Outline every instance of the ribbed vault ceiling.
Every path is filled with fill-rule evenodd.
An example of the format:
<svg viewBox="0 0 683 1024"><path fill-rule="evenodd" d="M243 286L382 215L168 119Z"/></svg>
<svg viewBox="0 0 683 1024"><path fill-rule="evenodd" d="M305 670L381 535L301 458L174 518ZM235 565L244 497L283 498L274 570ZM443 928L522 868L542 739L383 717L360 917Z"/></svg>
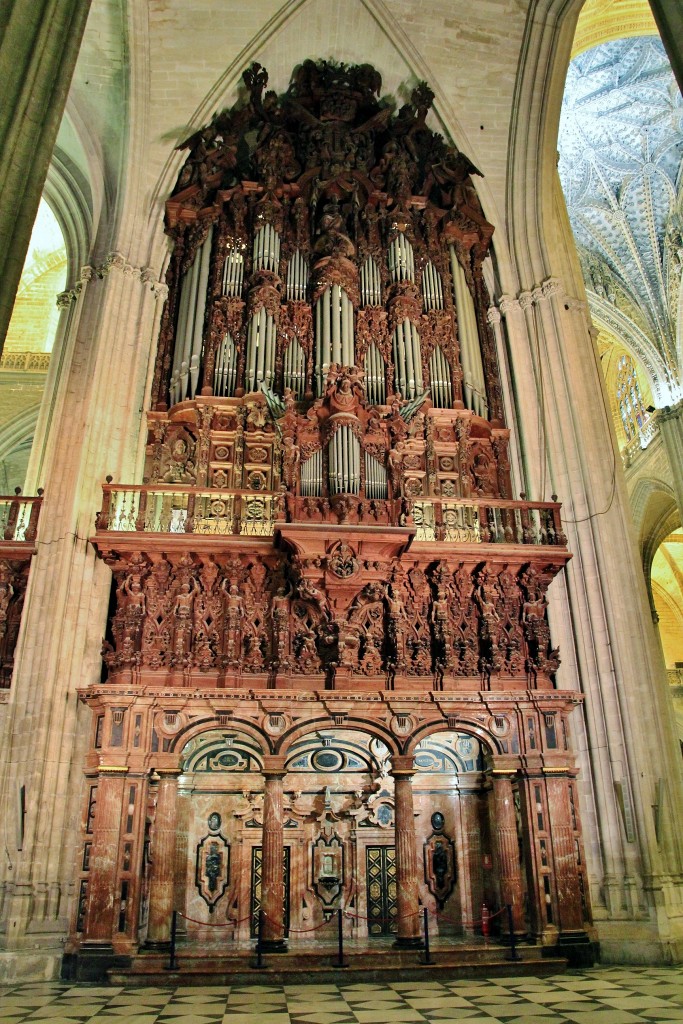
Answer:
<svg viewBox="0 0 683 1024"><path fill-rule="evenodd" d="M683 250L681 209L679 200L683 154L683 102L659 39L651 37L611 41L582 53L571 62L568 73L559 134L560 175L573 231L576 238L588 287L614 304L650 337L676 379L680 380L677 355L676 317Z"/></svg>

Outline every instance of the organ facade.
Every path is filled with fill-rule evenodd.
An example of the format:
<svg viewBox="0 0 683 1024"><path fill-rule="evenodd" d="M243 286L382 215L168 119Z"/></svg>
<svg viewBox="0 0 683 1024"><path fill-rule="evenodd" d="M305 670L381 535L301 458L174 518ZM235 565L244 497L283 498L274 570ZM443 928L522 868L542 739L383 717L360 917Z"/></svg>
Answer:
<svg viewBox="0 0 683 1024"><path fill-rule="evenodd" d="M380 98L381 78L372 67L305 61L282 97L267 91L267 73L257 64L245 71L243 99L185 142L188 155L165 210L172 247L153 383L144 483L107 482L93 542L114 573L101 681L79 692L93 712L75 906L67 956L75 976L95 976L103 965L168 942L172 910L180 911L187 944L245 945L262 922L264 941L272 950L298 946L342 906L349 937L395 935L398 945L418 946L423 908L438 935L474 934L483 910L511 905L514 931L584 961L591 958L589 904L569 721L581 695L555 685L560 659L547 622L547 589L570 558L557 503L513 499L497 350L484 272L493 234L477 196L474 165L427 125L433 94L422 83L399 110Z"/></svg>

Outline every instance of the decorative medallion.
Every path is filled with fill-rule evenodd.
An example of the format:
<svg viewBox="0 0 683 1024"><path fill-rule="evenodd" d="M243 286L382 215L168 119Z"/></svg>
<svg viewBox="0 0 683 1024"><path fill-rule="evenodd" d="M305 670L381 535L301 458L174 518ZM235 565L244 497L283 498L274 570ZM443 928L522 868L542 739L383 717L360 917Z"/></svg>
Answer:
<svg viewBox="0 0 683 1024"><path fill-rule="evenodd" d="M211 914L215 907L227 889L229 884L230 850L229 844L223 835L213 827L217 821L220 829L220 816L214 811L209 817L209 827L211 831L197 844L196 859L196 872L195 881L199 894L209 908Z"/></svg>
<svg viewBox="0 0 683 1024"><path fill-rule="evenodd" d="M434 818L441 819L441 825L438 831L433 832L424 845L424 856L425 880L428 888L437 901L439 908L442 908L452 893L456 880L455 854L454 845L450 837L443 832L444 819L442 815L437 812L432 817L432 826L436 828Z"/></svg>

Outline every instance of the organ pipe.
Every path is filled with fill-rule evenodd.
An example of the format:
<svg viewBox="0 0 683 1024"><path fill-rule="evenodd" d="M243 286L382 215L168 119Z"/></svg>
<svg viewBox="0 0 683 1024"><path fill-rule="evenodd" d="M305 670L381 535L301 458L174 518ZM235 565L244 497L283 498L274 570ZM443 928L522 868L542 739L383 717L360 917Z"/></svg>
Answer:
<svg viewBox="0 0 683 1024"><path fill-rule="evenodd" d="M419 334L415 325L409 319L405 319L402 323L397 325L393 333L393 349L395 373L395 382L402 397L408 399L414 397L423 390L422 369Z"/></svg>
<svg viewBox="0 0 683 1024"><path fill-rule="evenodd" d="M354 350L353 306L345 290L338 285L332 285L324 291L316 303L315 312L315 327L316 357L315 370L318 394L323 394L330 364L337 363L346 366L353 366L355 361Z"/></svg>
<svg viewBox="0 0 683 1024"><path fill-rule="evenodd" d="M370 500L386 500L388 495L386 468L373 456L366 452L365 455L365 491L366 497Z"/></svg>
<svg viewBox="0 0 683 1024"><path fill-rule="evenodd" d="M423 307L426 312L433 309L440 310L444 308L442 281L439 273L432 263L428 262L424 268L422 278Z"/></svg>
<svg viewBox="0 0 683 1024"><path fill-rule="evenodd" d="M449 246L454 298L458 316L461 361L463 373L463 399L466 407L485 419L488 415L488 406L478 330L473 297L468 287L464 271L457 258L454 246Z"/></svg>
<svg viewBox="0 0 683 1024"><path fill-rule="evenodd" d="M280 237L277 231L268 223L264 223L259 229L254 237L253 250L253 271L269 271L276 274L278 273L280 257Z"/></svg>
<svg viewBox="0 0 683 1024"><path fill-rule="evenodd" d="M306 262L298 249L292 256L287 269L286 298L291 301L302 301L306 299L308 279L308 268Z"/></svg>
<svg viewBox="0 0 683 1024"><path fill-rule="evenodd" d="M284 378L283 383L285 388L290 388L298 399L303 399L305 391L305 353L297 338L293 338L285 351L284 358Z"/></svg>
<svg viewBox="0 0 683 1024"><path fill-rule="evenodd" d="M186 271L182 281L175 340L174 357L170 385L171 404L190 398L194 398L198 383L203 344L203 330L213 231L211 226L204 242L198 249L191 267Z"/></svg>
<svg viewBox="0 0 683 1024"><path fill-rule="evenodd" d="M368 402L372 405L380 405L385 403L386 397L386 381L385 362L383 356L373 342L368 348L365 359L365 389Z"/></svg>
<svg viewBox="0 0 683 1024"><path fill-rule="evenodd" d="M378 306L382 304L382 293L381 280L379 270L372 257L368 256L361 267L360 274L360 289L361 305L366 306Z"/></svg>
<svg viewBox="0 0 683 1024"><path fill-rule="evenodd" d="M302 496L309 496L318 497L322 495L323 487L323 455L322 450L318 450L311 455L306 461L301 463L301 492Z"/></svg>
<svg viewBox="0 0 683 1024"><path fill-rule="evenodd" d="M430 387L433 403L436 408L452 408L452 387L450 367L441 348L437 345L429 361Z"/></svg>
<svg viewBox="0 0 683 1024"><path fill-rule="evenodd" d="M360 443L350 426L346 423L342 423L337 429L330 440L328 448L329 464L329 491L331 495L344 493L359 494L360 488Z"/></svg>
<svg viewBox="0 0 683 1024"><path fill-rule="evenodd" d="M403 233L399 233L390 244L388 252L388 264L389 272L392 283L398 283L406 281L414 282L415 277L413 247Z"/></svg>
<svg viewBox="0 0 683 1024"><path fill-rule="evenodd" d="M247 342L246 375L246 387L248 391L258 391L262 382L270 387L273 383L275 363L275 344L276 330L273 316L263 308L252 314L249 322Z"/></svg>
<svg viewBox="0 0 683 1024"><path fill-rule="evenodd" d="M213 389L214 395L226 397L230 397L234 395L236 379L237 355L236 347L231 336L228 332L218 347L216 354L214 373Z"/></svg>
<svg viewBox="0 0 683 1024"><path fill-rule="evenodd" d="M244 257L241 251L234 246L228 251L223 268L223 295L230 297L238 297L242 294L244 267Z"/></svg>

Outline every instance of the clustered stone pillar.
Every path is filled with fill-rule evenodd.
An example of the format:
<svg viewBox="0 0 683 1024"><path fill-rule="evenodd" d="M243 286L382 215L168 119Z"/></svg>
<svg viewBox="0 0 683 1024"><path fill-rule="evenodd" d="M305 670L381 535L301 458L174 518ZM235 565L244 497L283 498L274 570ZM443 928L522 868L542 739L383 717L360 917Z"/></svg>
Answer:
<svg viewBox="0 0 683 1024"><path fill-rule="evenodd" d="M8 0L0 6L0 79L4 98L0 107L0 354L2 349L33 226L64 108L90 6L91 0Z"/></svg>
<svg viewBox="0 0 683 1024"><path fill-rule="evenodd" d="M516 934L524 934L523 887L512 782L510 776L495 774L495 769L492 778L493 811L492 818L492 829L494 837L496 862L500 888L501 904L512 906L512 915L513 929ZM504 931L509 931L508 915L504 915L501 923Z"/></svg>
<svg viewBox="0 0 683 1024"><path fill-rule="evenodd" d="M264 760L265 789L264 793L261 885L261 909L263 916L263 944L265 949L274 952L286 950L284 930L284 888L283 869L284 847L283 820L283 778L285 774L284 757L267 756Z"/></svg>
<svg viewBox="0 0 683 1024"><path fill-rule="evenodd" d="M661 409L658 414L657 419L660 431L671 469L673 487L676 501L681 518L683 521L683 399L674 406Z"/></svg>
<svg viewBox="0 0 683 1024"><path fill-rule="evenodd" d="M86 944L111 946L114 930L114 924L120 832L127 768L116 766L100 766L97 786L92 844L88 877L87 911L83 937Z"/></svg>
<svg viewBox="0 0 683 1024"><path fill-rule="evenodd" d="M420 913L419 908L419 886L412 780L415 769L412 756L403 756L395 755L392 760L392 774L395 784L395 837L397 892L397 933L396 946L418 948L422 946Z"/></svg>
<svg viewBox="0 0 683 1024"><path fill-rule="evenodd" d="M165 945L170 941L171 920L174 908L176 839L177 821L177 784L178 770L157 769L159 777L155 817L152 835L148 930L147 941L149 945L156 947Z"/></svg>

